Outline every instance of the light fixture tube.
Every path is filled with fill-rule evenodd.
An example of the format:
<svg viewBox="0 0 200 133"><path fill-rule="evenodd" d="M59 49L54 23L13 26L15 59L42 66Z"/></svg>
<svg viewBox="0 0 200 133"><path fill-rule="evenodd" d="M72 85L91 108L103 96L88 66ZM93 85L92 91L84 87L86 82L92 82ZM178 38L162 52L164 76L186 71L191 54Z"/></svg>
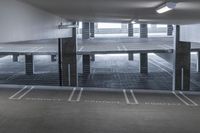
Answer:
<svg viewBox="0 0 200 133"><path fill-rule="evenodd" d="M156 11L157 11L157 13L161 14L169 11L175 9L176 5L176 3L172 2L168 2L158 8Z"/></svg>

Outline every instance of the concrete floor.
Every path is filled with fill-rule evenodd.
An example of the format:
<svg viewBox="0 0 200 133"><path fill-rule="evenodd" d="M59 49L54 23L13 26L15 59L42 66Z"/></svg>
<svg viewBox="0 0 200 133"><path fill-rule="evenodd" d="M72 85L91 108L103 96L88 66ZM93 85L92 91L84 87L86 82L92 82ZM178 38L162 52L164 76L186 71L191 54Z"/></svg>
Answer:
<svg viewBox="0 0 200 133"><path fill-rule="evenodd" d="M149 54L149 71L148 75L142 74L139 73L139 56L138 54L134 55L134 61L128 61L128 55L124 54L122 55L97 55L96 57L96 61L92 63L91 68L91 72L90 76L86 79L81 77L79 78L80 86L89 87L117 88L119 89L123 88L128 89L146 89L167 90L172 90L172 82L173 66L169 63L154 54ZM200 79L200 74L196 72L196 54L194 53L192 54L191 73L191 90L199 90L200 86L199 77ZM81 69L78 73L82 73Z"/></svg>
<svg viewBox="0 0 200 133"><path fill-rule="evenodd" d="M114 90L106 91L102 89L92 88L75 88L77 89L69 88L31 86L27 86L27 89L22 86L0 86L0 116L1 120L0 125L0 132L5 133L17 132L22 133L65 133L67 132L76 133L130 133L134 132L141 133L153 133L157 132L168 133L195 133L199 132L200 112L200 94L196 93L194 94L186 92L182 93L178 92L173 93L169 91L164 92L154 91L148 91L136 90L132 91L128 90Z"/></svg>

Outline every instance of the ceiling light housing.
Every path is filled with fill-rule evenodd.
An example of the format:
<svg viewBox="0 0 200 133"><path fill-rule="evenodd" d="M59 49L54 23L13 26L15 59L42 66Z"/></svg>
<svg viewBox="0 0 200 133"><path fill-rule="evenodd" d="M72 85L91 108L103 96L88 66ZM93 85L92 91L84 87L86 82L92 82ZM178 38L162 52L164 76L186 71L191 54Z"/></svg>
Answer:
<svg viewBox="0 0 200 133"><path fill-rule="evenodd" d="M157 13L161 14L167 12L176 8L176 3L174 2L168 2L166 3L161 6L156 10L157 12Z"/></svg>
<svg viewBox="0 0 200 133"><path fill-rule="evenodd" d="M131 21L132 24L136 24L136 21Z"/></svg>

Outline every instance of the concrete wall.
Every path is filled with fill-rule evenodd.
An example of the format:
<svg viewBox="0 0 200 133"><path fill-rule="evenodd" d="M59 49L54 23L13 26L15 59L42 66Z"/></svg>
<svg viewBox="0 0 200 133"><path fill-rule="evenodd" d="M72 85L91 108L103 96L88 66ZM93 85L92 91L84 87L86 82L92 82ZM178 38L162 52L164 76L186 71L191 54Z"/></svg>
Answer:
<svg viewBox="0 0 200 133"><path fill-rule="evenodd" d="M200 24L195 24L193 25L185 25L181 26L181 32L180 37L181 41L197 42L200 42Z"/></svg>
<svg viewBox="0 0 200 133"><path fill-rule="evenodd" d="M65 30L59 30L57 27L60 23L62 20L61 18L52 14L46 12L42 10L36 8L24 3L14 0L1 0L0 3L0 43L7 42L23 41L30 40L48 39L53 38L64 37L71 36L71 29Z"/></svg>

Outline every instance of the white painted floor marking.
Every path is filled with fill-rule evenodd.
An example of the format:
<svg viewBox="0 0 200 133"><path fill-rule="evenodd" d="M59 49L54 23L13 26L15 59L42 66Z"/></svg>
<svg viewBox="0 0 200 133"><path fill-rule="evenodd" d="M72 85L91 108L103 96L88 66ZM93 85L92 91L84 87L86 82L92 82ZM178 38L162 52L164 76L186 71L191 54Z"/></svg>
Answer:
<svg viewBox="0 0 200 133"><path fill-rule="evenodd" d="M179 96L173 91L172 93L181 101L186 105L189 106L189 103L188 103L183 99Z"/></svg>
<svg viewBox="0 0 200 133"><path fill-rule="evenodd" d="M79 102L80 101L83 90L83 88L81 88L81 89L78 96L76 101Z"/></svg>
<svg viewBox="0 0 200 133"><path fill-rule="evenodd" d="M33 50L33 52L37 52L39 50L43 48L44 47L35 47Z"/></svg>
<svg viewBox="0 0 200 133"><path fill-rule="evenodd" d="M76 90L76 88L73 88L73 91L72 91L68 100L68 101L72 101L73 96Z"/></svg>
<svg viewBox="0 0 200 133"><path fill-rule="evenodd" d="M15 73L17 74L14 74L8 77L6 80L10 80L14 78L19 75L19 73Z"/></svg>
<svg viewBox="0 0 200 133"><path fill-rule="evenodd" d="M130 101L129 100L125 89L123 89L124 96L127 104L130 104Z"/></svg>
<svg viewBox="0 0 200 133"><path fill-rule="evenodd" d="M92 103L100 103L113 104L120 104L120 102L118 101L105 101L91 100L86 100L83 102Z"/></svg>
<svg viewBox="0 0 200 133"><path fill-rule="evenodd" d="M83 46L77 51L82 51L84 48L84 46Z"/></svg>
<svg viewBox="0 0 200 133"><path fill-rule="evenodd" d="M170 73L170 72L163 68L153 62L149 60L149 62L158 67L162 70L166 72L171 76L173 75Z"/></svg>
<svg viewBox="0 0 200 133"><path fill-rule="evenodd" d="M121 49L118 45L117 48L119 52Z"/></svg>
<svg viewBox="0 0 200 133"><path fill-rule="evenodd" d="M21 99L26 95L32 90L34 89L33 85L31 88L27 90L27 91L17 98L19 101Z"/></svg>
<svg viewBox="0 0 200 133"><path fill-rule="evenodd" d="M166 106L180 106L182 104L178 103L161 103L149 102L145 102L146 105L153 105Z"/></svg>
<svg viewBox="0 0 200 133"><path fill-rule="evenodd" d="M188 97L183 93L184 92L179 91L180 94L188 100L195 106L198 106L198 104Z"/></svg>
<svg viewBox="0 0 200 133"><path fill-rule="evenodd" d="M14 97L18 95L20 93L28 87L26 86L25 86L17 92L8 98L11 99L16 99Z"/></svg>
<svg viewBox="0 0 200 133"><path fill-rule="evenodd" d="M127 51L126 45L125 47L124 45L122 46L125 51Z"/></svg>
<svg viewBox="0 0 200 133"><path fill-rule="evenodd" d="M65 100L62 99L55 99L41 98L25 98L25 100L36 101L59 101L60 102Z"/></svg>
<svg viewBox="0 0 200 133"><path fill-rule="evenodd" d="M135 102L135 104L139 104L138 100L137 100L133 91L134 90L130 90L132 96Z"/></svg>

